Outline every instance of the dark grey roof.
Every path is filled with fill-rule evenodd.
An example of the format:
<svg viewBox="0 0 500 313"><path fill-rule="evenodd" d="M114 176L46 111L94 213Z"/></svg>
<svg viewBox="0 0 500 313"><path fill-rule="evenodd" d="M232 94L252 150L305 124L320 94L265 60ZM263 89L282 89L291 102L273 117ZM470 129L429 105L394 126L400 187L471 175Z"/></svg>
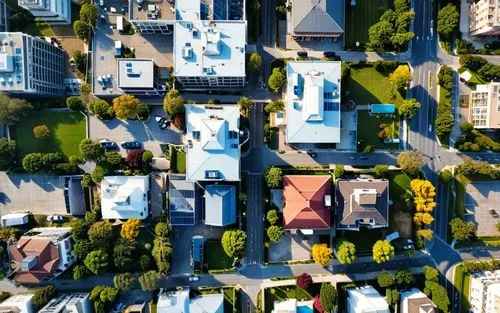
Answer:
<svg viewBox="0 0 500 313"><path fill-rule="evenodd" d="M196 194L197 190L195 184L191 182L187 182L184 175L174 174L170 174L169 179L169 211L170 223L175 226L188 225L194 225L198 222L199 216L198 212L199 206Z"/></svg>
<svg viewBox="0 0 500 313"><path fill-rule="evenodd" d="M294 2L292 7L293 21L293 31L295 35L322 34L328 35L341 34L343 30L328 11L327 6L327 0L302 0Z"/></svg>
<svg viewBox="0 0 500 313"><path fill-rule="evenodd" d="M74 216L81 216L85 215L86 208L85 207L85 195L83 187L81 185L82 176L70 176L66 177L67 183L67 188L65 188L65 199L67 208L69 213Z"/></svg>

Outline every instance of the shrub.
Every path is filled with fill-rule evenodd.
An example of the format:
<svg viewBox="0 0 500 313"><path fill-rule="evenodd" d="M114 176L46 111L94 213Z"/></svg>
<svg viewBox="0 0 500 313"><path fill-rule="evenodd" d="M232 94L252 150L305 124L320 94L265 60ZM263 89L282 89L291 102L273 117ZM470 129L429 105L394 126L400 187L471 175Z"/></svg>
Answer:
<svg viewBox="0 0 500 313"><path fill-rule="evenodd" d="M296 278L296 283L297 287L304 289L307 289L313 282L312 277L308 274L304 273L302 274Z"/></svg>
<svg viewBox="0 0 500 313"><path fill-rule="evenodd" d="M42 124L43 125L38 125L33 128L33 134L35 138L40 139L47 139L49 136L50 135L50 131L48 127L47 126Z"/></svg>
<svg viewBox="0 0 500 313"><path fill-rule="evenodd" d="M82 110L83 106L82 100L78 97L77 96L73 96L68 98L67 98L66 102L68 108L74 111L78 111Z"/></svg>
<svg viewBox="0 0 500 313"><path fill-rule="evenodd" d="M267 212L267 216L266 217L268 221L271 225L275 225L278 221L279 219L278 214L276 210L271 210Z"/></svg>
<svg viewBox="0 0 500 313"><path fill-rule="evenodd" d="M270 226L267 230L267 234L271 242L277 242L281 240L284 236L284 231L282 227L280 226L272 225L274 226Z"/></svg>

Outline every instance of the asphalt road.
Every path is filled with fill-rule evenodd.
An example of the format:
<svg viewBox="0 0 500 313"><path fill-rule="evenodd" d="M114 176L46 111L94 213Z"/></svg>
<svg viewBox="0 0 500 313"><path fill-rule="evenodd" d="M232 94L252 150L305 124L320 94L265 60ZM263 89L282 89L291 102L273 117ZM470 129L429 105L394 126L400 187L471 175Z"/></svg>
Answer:
<svg viewBox="0 0 500 313"><path fill-rule="evenodd" d="M247 246L245 260L244 259L245 264L261 264L264 260L263 255L264 225L263 220L264 212L263 189L263 179L262 174L248 174L247 179L247 208L246 212L247 230Z"/></svg>

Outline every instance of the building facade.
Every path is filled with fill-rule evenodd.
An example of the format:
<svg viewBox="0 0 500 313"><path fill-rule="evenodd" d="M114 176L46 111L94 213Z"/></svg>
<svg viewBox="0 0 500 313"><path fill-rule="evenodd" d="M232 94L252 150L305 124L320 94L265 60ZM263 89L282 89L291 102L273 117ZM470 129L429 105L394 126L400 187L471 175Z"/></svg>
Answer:
<svg viewBox="0 0 500 313"><path fill-rule="evenodd" d="M500 35L500 0L477 0L475 1L470 1L469 14L469 27L470 35L475 36L495 36Z"/></svg>
<svg viewBox="0 0 500 313"><path fill-rule="evenodd" d="M498 270L493 272L488 271L472 273L471 278L470 291L469 295L470 311L474 313L481 313L500 312L500 271Z"/></svg>
<svg viewBox="0 0 500 313"><path fill-rule="evenodd" d="M18 5L29 11L34 16L40 20L48 23L55 24L71 24L71 0L18 0Z"/></svg>
<svg viewBox="0 0 500 313"><path fill-rule="evenodd" d="M491 83L484 85L477 85L476 90L471 92L469 100L469 121L477 129L500 129L500 83Z"/></svg>
<svg viewBox="0 0 500 313"><path fill-rule="evenodd" d="M65 52L54 44L42 39L18 32L14 33L2 32L0 35L0 41L2 44L0 54L0 91L11 94L16 95L51 96L65 96L64 76L67 59Z"/></svg>

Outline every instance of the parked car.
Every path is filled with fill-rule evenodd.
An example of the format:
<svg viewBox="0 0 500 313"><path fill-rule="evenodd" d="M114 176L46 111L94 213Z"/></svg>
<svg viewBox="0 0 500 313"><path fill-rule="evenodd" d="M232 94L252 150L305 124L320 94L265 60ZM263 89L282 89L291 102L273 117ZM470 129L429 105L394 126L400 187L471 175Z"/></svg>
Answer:
<svg viewBox="0 0 500 313"><path fill-rule="evenodd" d="M306 58L308 57L308 53L305 51L298 51L297 54L299 57Z"/></svg>
<svg viewBox="0 0 500 313"><path fill-rule="evenodd" d="M194 275L189 277L189 281L194 282L198 281L199 279L199 277Z"/></svg>
<svg viewBox="0 0 500 313"><path fill-rule="evenodd" d="M369 158L366 156L361 156L360 159L362 160L366 160Z"/></svg>
<svg viewBox="0 0 500 313"><path fill-rule="evenodd" d="M140 149L142 146L140 142L136 141L124 141L120 143L120 146L124 149L129 150L136 149Z"/></svg>
<svg viewBox="0 0 500 313"><path fill-rule="evenodd" d="M322 53L325 58L330 58L336 61L340 61L342 59L335 53L337 52L330 51L326 51Z"/></svg>
<svg viewBox="0 0 500 313"><path fill-rule="evenodd" d="M116 143L107 139L101 139L100 142L101 146L105 148L106 150L111 149L116 149L117 147Z"/></svg>
<svg viewBox="0 0 500 313"><path fill-rule="evenodd" d="M47 216L47 221L52 222L62 222L64 221L64 217L60 215L51 215Z"/></svg>
<svg viewBox="0 0 500 313"><path fill-rule="evenodd" d="M307 154L313 158L316 158L317 157L317 153L311 151L307 151Z"/></svg>

